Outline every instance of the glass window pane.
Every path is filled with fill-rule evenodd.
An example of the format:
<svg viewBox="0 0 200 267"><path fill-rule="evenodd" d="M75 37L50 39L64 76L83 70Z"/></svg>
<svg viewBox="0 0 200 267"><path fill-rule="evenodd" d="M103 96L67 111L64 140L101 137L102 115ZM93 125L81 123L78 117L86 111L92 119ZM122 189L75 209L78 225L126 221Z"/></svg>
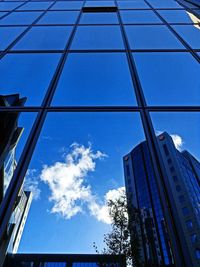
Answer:
<svg viewBox="0 0 200 267"><path fill-rule="evenodd" d="M14 46L13 50L36 50L38 49L49 50L64 49L68 40L69 37L72 29L72 27L68 26L58 26L60 27L54 26L40 26L42 27L36 26L38 27L32 27L26 35Z"/></svg>
<svg viewBox="0 0 200 267"><path fill-rule="evenodd" d="M59 54L7 54L0 62L0 69L1 77L0 82L1 94L10 94L19 93L27 97L26 105L39 105L42 101L50 82L59 60L60 56Z"/></svg>
<svg viewBox="0 0 200 267"><path fill-rule="evenodd" d="M144 92L146 100L149 105L200 105L200 96L199 92L200 84L199 74L200 70L200 66L198 62L194 59L190 53L175 53L136 53L134 54L140 79Z"/></svg>
<svg viewBox="0 0 200 267"><path fill-rule="evenodd" d="M62 251L69 253L95 253L92 245L94 241L98 243L101 250L103 246L103 236L110 228L108 217L100 214L104 206L106 193L111 190L115 190L124 186L123 161L123 156L130 152L139 142L144 140L144 136L140 119L138 114L124 113L51 113L48 114L30 165L28 170L35 170L34 177L27 175L27 179L37 181L40 192L40 198L32 202L31 208L19 249L19 253L27 251L36 253ZM51 186L51 178L54 185L54 181L62 191L59 195L62 198L48 198L55 192ZM51 230L51 237L48 236ZM55 175L50 171L55 171ZM49 179L45 179L48 175Z"/></svg>
<svg viewBox="0 0 200 267"><path fill-rule="evenodd" d="M118 18L116 13L112 12L108 13L101 12L97 13L82 13L81 19L80 20L80 24L118 24Z"/></svg>
<svg viewBox="0 0 200 267"><path fill-rule="evenodd" d="M10 43L11 43L27 28L25 27L0 27L0 50L3 50L7 48Z"/></svg>
<svg viewBox="0 0 200 267"><path fill-rule="evenodd" d="M76 22L79 12L77 11L52 11L48 12L41 18L37 24L72 24Z"/></svg>
<svg viewBox="0 0 200 267"><path fill-rule="evenodd" d="M51 9L52 10L64 10L64 9L68 10L77 9L81 9L81 8L83 4L83 2L79 1L68 1L66 2L56 2Z"/></svg>
<svg viewBox="0 0 200 267"><path fill-rule="evenodd" d="M10 14L4 18L0 20L0 25L24 25L31 24L43 13L41 12L15 12Z"/></svg>
<svg viewBox="0 0 200 267"><path fill-rule="evenodd" d="M192 113L186 112L151 112L151 116L154 127L154 129L157 134L161 132L167 132L172 138L177 149L181 152L186 150L190 152L198 160L200 160L200 149L199 151L200 143L200 113L196 112L190 112ZM181 181L183 180L179 179Z"/></svg>
<svg viewBox="0 0 200 267"><path fill-rule="evenodd" d="M196 25L186 25L184 26L173 26L173 27L180 36L194 49L199 49L200 47L200 26Z"/></svg>
<svg viewBox="0 0 200 267"><path fill-rule="evenodd" d="M135 10L131 10L127 11L120 11L120 15L121 13L123 23L162 23L160 19L156 15L153 11Z"/></svg>
<svg viewBox="0 0 200 267"><path fill-rule="evenodd" d="M150 26L152 25L146 26L138 26L134 25L136 26L127 26L125 27L129 42L131 48L134 49L166 49L185 48L173 34L166 26L158 25Z"/></svg>
<svg viewBox="0 0 200 267"><path fill-rule="evenodd" d="M0 12L0 18L1 18L9 12Z"/></svg>
<svg viewBox="0 0 200 267"><path fill-rule="evenodd" d="M124 47L122 38L120 28L119 26L109 26L105 27L99 26L79 26L77 29L75 36L73 40L71 49L123 49Z"/></svg>
<svg viewBox="0 0 200 267"><path fill-rule="evenodd" d="M136 99L135 101L134 91L127 63L126 55L122 53L108 54L110 53L90 54L79 54L69 54L54 97L53 105L73 105L77 106L82 105L136 105Z"/></svg>
<svg viewBox="0 0 200 267"><path fill-rule="evenodd" d="M183 8L183 7L179 5L176 1L172 0L161 0L163 1L155 0L148 0L149 3L155 8Z"/></svg>
<svg viewBox="0 0 200 267"><path fill-rule="evenodd" d="M27 3L21 7L19 8L17 9L19 10L45 10L53 3L51 2L29 2Z"/></svg>
<svg viewBox="0 0 200 267"><path fill-rule="evenodd" d="M110 6L115 6L115 2L113 1L86 1L85 6L86 7L108 7L106 6L112 7Z"/></svg>
<svg viewBox="0 0 200 267"><path fill-rule="evenodd" d="M9 11L14 9L22 4L22 2L15 3L13 2L2 2L4 1L0 2L0 11Z"/></svg>
<svg viewBox="0 0 200 267"><path fill-rule="evenodd" d="M121 9L141 9L139 8L146 9L150 9L150 7L143 1L118 1L118 7Z"/></svg>
<svg viewBox="0 0 200 267"><path fill-rule="evenodd" d="M193 23L193 20L194 16L189 12L184 11L186 10L159 10L160 15L169 23Z"/></svg>

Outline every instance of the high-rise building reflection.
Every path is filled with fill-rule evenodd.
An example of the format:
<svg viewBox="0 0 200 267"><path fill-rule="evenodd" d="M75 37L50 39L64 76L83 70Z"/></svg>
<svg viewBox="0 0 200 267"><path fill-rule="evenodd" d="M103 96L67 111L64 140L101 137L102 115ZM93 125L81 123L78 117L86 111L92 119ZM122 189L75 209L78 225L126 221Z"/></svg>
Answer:
<svg viewBox="0 0 200 267"><path fill-rule="evenodd" d="M20 115L20 112L10 112L6 111L1 113L0 120L0 181L0 205L6 193L9 188L10 183L12 179L15 169L17 165L16 158L16 151L17 145L23 132L23 127L18 126L18 119ZM0 247L0 252L5 255L8 252L16 253L18 248L21 237L27 216L32 198L32 194L28 191L24 191L23 186L19 193L14 206L11 218L7 227L7 233L5 237L3 242ZM0 95L0 105L6 107L11 107L15 106L22 107L26 101L26 97L20 98L19 94L14 94L10 95Z"/></svg>
<svg viewBox="0 0 200 267"><path fill-rule="evenodd" d="M156 182L155 175L148 147L146 140L133 149L131 152L124 157L124 168L127 198L130 206L134 206L138 211L139 221L141 223L134 228L138 231L141 245L141 254L144 262L153 266L170 266L174 264L173 258L172 245L170 239L170 234L164 212L163 205L168 205L161 202L159 187ZM194 266L198 266L198 261L200 257L200 183L200 163L187 151L180 152L175 146L172 139L168 133L164 132L157 137L162 160L166 169L167 176L165 178L165 183L171 204L176 210L176 220L178 220L183 235L179 237L180 240L185 239L187 246L188 255L184 255L191 258Z"/></svg>

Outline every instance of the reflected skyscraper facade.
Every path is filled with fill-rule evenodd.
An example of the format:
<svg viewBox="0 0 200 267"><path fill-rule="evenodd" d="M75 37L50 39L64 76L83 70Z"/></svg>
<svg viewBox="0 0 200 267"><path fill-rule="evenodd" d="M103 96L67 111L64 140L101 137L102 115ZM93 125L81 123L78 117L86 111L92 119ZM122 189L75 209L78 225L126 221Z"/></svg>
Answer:
<svg viewBox="0 0 200 267"><path fill-rule="evenodd" d="M23 132L23 128L18 126L18 121L20 114L20 112L11 113L7 112L3 112L0 117L0 157L0 205L3 200L8 188L12 178L15 169L17 165L16 158L16 148L21 136ZM0 251L1 257L0 264L2 264L3 256L8 253L16 253L18 248L21 237L28 213L30 206L32 198L32 193L24 190L22 185L21 189L15 202L15 206L13 208L12 214L7 227L7 232L4 238L4 240L0 246ZM0 105L3 106L8 107L23 106L26 101L26 98L20 98L19 94L15 94L11 95L0 95Z"/></svg>
<svg viewBox="0 0 200 267"><path fill-rule="evenodd" d="M152 266L173 266L174 263L173 254L167 223L163 209L163 206L167 204L161 202L160 195L160 191L155 179L154 169L146 140L140 144L124 157L124 166L126 190L128 203L138 209L140 225L137 225L138 234L140 238L142 256L144 262L152 264ZM191 257L194 266L199 266L200 260L199 254L200 238L200 194L199 175L200 163L187 151L180 152L175 146L173 141L169 134L165 132L157 136L159 148L164 165L166 169L165 183L171 204L176 210L176 218L179 222L179 226L182 233L180 240L186 239L188 254L184 257Z"/></svg>

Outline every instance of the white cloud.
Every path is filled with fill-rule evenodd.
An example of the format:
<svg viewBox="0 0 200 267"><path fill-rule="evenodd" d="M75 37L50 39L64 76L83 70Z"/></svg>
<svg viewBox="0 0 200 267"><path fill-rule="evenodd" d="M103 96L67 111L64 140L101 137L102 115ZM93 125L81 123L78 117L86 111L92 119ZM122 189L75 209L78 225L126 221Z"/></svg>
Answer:
<svg viewBox="0 0 200 267"><path fill-rule="evenodd" d="M50 166L44 165L42 171L40 175L40 179L48 185L51 192L49 199L53 204L51 211L53 213L59 214L66 219L69 219L73 216L80 212L83 212L84 207L87 206L92 215L96 216L98 220L102 220L105 208L100 209L97 215L97 209L98 205L96 201L96 197L92 194L90 185L86 180L87 176L89 172L94 172L96 165L96 160L105 158L107 156L105 154L99 151L93 153L90 143L88 147L75 143L71 145L71 151L65 155L65 160L62 162L57 162Z"/></svg>
<svg viewBox="0 0 200 267"><path fill-rule="evenodd" d="M110 200L116 201L123 193L125 189L124 187L120 187L120 188L110 190L105 194L104 198L104 202L103 204L99 204L95 201L94 200L90 202L88 206L92 215L96 217L99 221L109 224L113 223L109 214L109 209L107 205L107 202Z"/></svg>
<svg viewBox="0 0 200 267"><path fill-rule="evenodd" d="M25 179L24 186L23 184L24 190L31 191L33 195L33 199L37 200L38 199L39 199L41 191L39 188L38 184L39 184L38 178L37 171L36 169L28 169Z"/></svg>
<svg viewBox="0 0 200 267"><path fill-rule="evenodd" d="M107 157L107 155L99 151L94 152L91 147L91 143L86 147L77 143L73 143L70 147L70 151L65 148L61 148L63 153L61 157L62 161L56 162L51 166L44 165L39 177L43 182L47 184L50 190L49 200L54 204L49 212L59 215L65 219L69 219L81 212L89 212L90 215L95 217L99 221L108 224L112 223L107 204L108 200L117 200L125 189L123 186L116 189L109 190L100 201L99 197L92 193L92 189L88 181L88 176L89 172L94 172L96 167L96 161ZM35 199L39 199L40 191L38 187L38 177L36 169L28 170L24 186L28 190L32 191Z"/></svg>
<svg viewBox="0 0 200 267"><path fill-rule="evenodd" d="M183 141L182 137L176 134L171 134L170 136L172 137L175 147L179 150L181 150L184 142Z"/></svg>

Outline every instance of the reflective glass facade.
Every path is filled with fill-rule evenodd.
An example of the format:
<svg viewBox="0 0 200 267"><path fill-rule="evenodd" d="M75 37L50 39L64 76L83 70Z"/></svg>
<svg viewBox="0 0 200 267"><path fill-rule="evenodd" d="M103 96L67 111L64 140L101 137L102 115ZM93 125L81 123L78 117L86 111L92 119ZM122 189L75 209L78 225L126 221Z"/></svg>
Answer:
<svg viewBox="0 0 200 267"><path fill-rule="evenodd" d="M150 162L146 167L151 174L148 178L148 184L143 183L138 178L138 184L144 192L151 191L152 197L148 193L140 196L140 200L148 210L143 210L143 217L148 218L157 212L157 216L164 217L167 225L167 238L164 225L155 221L150 222L157 225L155 237L160 248L151 248L159 261L168 264L175 262L176 266L191 266L191 259L187 257L186 243L182 239L172 202L166 190L166 167L162 161L156 135L158 131L166 131L171 134L180 134L189 150L199 160L200 84L199 74L200 50L199 6L198 1L150 0L120 0L56 1L52 0L40 1L19 1L5 0L0 2L0 94L9 96L15 94L27 98L24 106L18 105L13 107L4 104L0 104L0 117L9 114L19 114L19 124L24 130L16 149L16 165L14 170L13 179L9 179L7 190L0 207L0 239L2 243L19 192L26 176L26 186L35 190L37 200L33 204L25 233L19 252L77 252L86 253L93 241L103 235L105 228L99 222L109 223L107 218L99 213L101 205L107 192L123 185L123 156L145 139L147 143L143 151L134 159L139 162L143 156L146 162ZM78 152L78 158L85 155L83 151L87 152L91 161L78 177L68 176L70 163L77 167L77 158L74 153ZM60 177L63 172L54 172L59 176L47 176L47 170L55 171L57 166L64 166L65 175L69 180L73 178L71 185L77 183L80 187L71 187L62 183ZM10 161L12 157L5 159L6 165L5 172L11 176ZM52 229L57 233L49 241L46 233ZM62 221L53 219L54 214L67 220L66 226ZM193 201L197 202L199 191L193 197ZM68 197L73 190L77 190L70 200ZM54 191L57 183L62 192ZM194 257L199 257L198 246ZM195 187L191 176L191 182L189 186ZM192 175L187 168L187 177ZM192 222L188 219L187 225L191 226ZM145 175L145 169L138 175ZM61 242L55 242L58 235ZM170 240L170 249L166 238ZM90 241L88 233L93 237ZM37 244L43 244L42 248Z"/></svg>

